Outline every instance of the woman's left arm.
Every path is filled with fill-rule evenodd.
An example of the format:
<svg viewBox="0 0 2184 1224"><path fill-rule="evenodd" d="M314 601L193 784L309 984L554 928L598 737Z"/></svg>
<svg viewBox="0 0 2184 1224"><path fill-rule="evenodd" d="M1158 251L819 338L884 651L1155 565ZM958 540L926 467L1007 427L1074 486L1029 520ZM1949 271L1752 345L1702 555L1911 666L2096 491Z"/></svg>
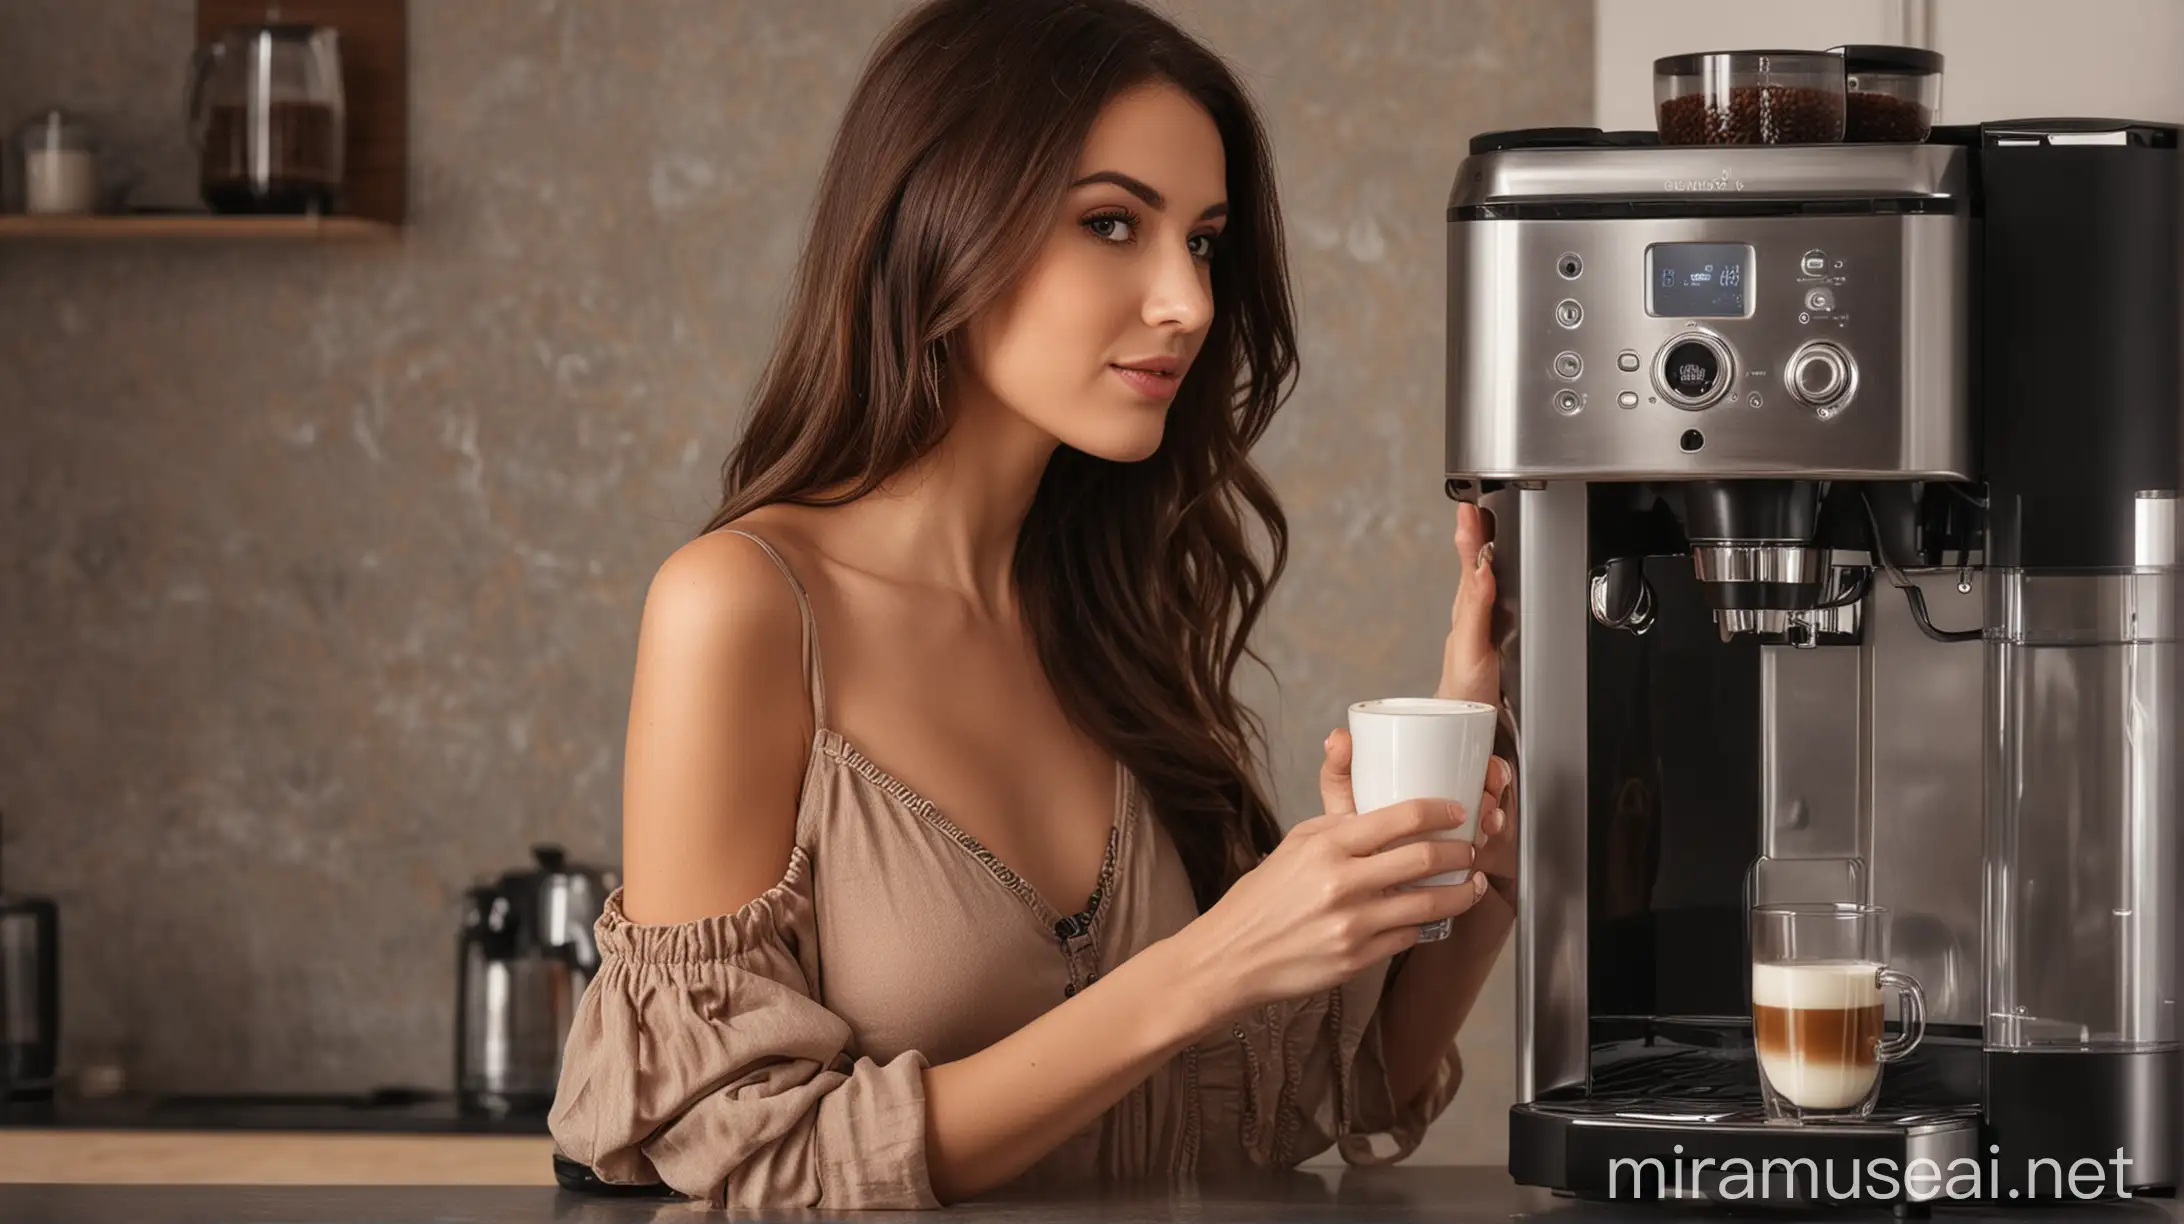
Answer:
<svg viewBox="0 0 2184 1224"><path fill-rule="evenodd" d="M1435 1075L1478 998L1515 921L1516 827L1510 811L1501 801L1513 777L1511 762L1498 756L1490 763L1486 794L1480 796L1481 816L1476 868L1489 879L1488 895L1455 919L1448 939L1417 946L1406 952L1382 999L1380 1021L1390 1094L1395 1102L1410 1102ZM1474 504L1459 504L1455 542L1461 566L1437 696L1501 706L1500 665L1491 626L1495 595L1491 545L1483 513ZM1350 744L1346 730L1330 738L1321 777L1322 796L1329 812L1354 810L1349 778Z"/></svg>

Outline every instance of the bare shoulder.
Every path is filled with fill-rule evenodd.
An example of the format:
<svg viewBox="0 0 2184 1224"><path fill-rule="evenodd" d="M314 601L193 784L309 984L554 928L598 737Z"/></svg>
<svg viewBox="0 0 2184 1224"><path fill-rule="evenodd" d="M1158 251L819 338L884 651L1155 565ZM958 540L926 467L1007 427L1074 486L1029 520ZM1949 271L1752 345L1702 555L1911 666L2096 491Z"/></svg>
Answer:
<svg viewBox="0 0 2184 1224"><path fill-rule="evenodd" d="M800 616L793 592L781 570L754 539L725 529L706 534L681 546L663 562L651 581L646 597L644 630L681 637L693 633L701 639L771 631L776 637L782 629L800 633Z"/></svg>
<svg viewBox="0 0 2184 1224"><path fill-rule="evenodd" d="M802 618L789 580L754 540L721 530L683 545L657 570L646 595L630 704L623 793L624 908L632 922L670 924L733 912L779 881L788 865L811 732L802 651Z"/></svg>

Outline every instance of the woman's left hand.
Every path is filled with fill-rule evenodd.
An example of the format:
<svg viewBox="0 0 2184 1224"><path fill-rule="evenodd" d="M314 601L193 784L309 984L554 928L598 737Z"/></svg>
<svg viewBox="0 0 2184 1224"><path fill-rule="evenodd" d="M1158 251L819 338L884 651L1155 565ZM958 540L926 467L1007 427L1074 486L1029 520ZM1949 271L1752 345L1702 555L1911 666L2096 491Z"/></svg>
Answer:
<svg viewBox="0 0 2184 1224"><path fill-rule="evenodd" d="M1455 541L1461 565L1458 590L1453 605L1437 696L1443 699L1472 700L1501 708L1500 659L1491 631L1495 592L1491 544L1483 512L1473 503L1459 503ZM1484 795L1479 798L1480 820L1475 864L1498 894L1514 906L1518 854L1515 821L1501 799L1513 779L1513 765L1499 756L1490 759ZM1325 813L1348 813L1356 811L1351 779L1352 744L1348 730L1338 728L1327 738L1319 781Z"/></svg>
<svg viewBox="0 0 2184 1224"><path fill-rule="evenodd" d="M1459 561L1458 588L1452 603L1451 628L1445 642L1438 698L1477 701L1501 709L1501 659L1491 630L1497 585L1492 567L1493 548L1486 514L1474 503L1459 503L1454 541ZM1482 817L1478 864L1504 899L1513 899L1517 864L1517 841L1512 814L1500 800L1514 773L1511 763L1496 757L1490 764L1486 789L1494 801Z"/></svg>
<svg viewBox="0 0 2184 1224"><path fill-rule="evenodd" d="M1473 503L1459 503L1455 541L1460 567L1458 588L1452 603L1451 628L1445 642L1440 681L1436 695L1443 699L1469 700L1501 707L1500 656L1492 637L1492 617L1496 595L1495 575L1491 567L1493 550L1484 513Z"/></svg>

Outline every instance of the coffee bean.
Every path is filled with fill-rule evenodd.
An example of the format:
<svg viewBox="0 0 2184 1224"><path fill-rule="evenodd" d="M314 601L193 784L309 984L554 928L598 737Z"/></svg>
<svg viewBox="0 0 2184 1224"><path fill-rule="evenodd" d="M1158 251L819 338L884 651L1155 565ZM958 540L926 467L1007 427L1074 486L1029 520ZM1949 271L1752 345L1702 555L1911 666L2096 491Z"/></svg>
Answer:
<svg viewBox="0 0 2184 1224"><path fill-rule="evenodd" d="M1692 94L1667 100L1660 107L1659 134L1665 144L1692 145L1824 143L1843 139L1844 111L1840 94L1808 87L1753 85L1730 88L1725 106L1717 94Z"/></svg>
<svg viewBox="0 0 2184 1224"><path fill-rule="evenodd" d="M1846 97L1845 139L1849 141L1918 143L1926 140L1931 130L1932 116L1926 107L1917 102L1887 94L1864 91L1852 91Z"/></svg>

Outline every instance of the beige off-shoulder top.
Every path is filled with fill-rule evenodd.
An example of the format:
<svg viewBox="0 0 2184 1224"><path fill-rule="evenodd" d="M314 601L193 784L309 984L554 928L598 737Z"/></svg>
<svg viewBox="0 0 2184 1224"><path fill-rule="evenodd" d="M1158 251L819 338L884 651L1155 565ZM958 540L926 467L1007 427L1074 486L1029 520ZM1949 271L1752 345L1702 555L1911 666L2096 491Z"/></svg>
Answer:
<svg viewBox="0 0 2184 1224"><path fill-rule="evenodd" d="M803 782L792 854L781 880L735 913L664 927L630 923L615 892L595 926L601 963L574 1016L549 1125L558 1149L611 1183L657 1182L720 1207L937 1208L926 1170L923 1068L965 1057L1003 1038L1198 915L1180 856L1125 768L1098 886L1081 910L1063 914L933 805L828 726L816 629L806 592L777 550L744 531L766 551L797 592L816 733ZM1256 1009L1187 1048L1021 1177L1044 1188L1148 1177L1179 1178L1293 1165L1335 1146L1350 1164L1385 1164L1409 1155L1458 1090L1463 1068L1455 1045L1413 1101L1392 1101L1383 1061L1378 1006L1395 962L1383 962L1331 991ZM1373 1135L1387 1135L1393 1150L1376 1151Z"/></svg>

